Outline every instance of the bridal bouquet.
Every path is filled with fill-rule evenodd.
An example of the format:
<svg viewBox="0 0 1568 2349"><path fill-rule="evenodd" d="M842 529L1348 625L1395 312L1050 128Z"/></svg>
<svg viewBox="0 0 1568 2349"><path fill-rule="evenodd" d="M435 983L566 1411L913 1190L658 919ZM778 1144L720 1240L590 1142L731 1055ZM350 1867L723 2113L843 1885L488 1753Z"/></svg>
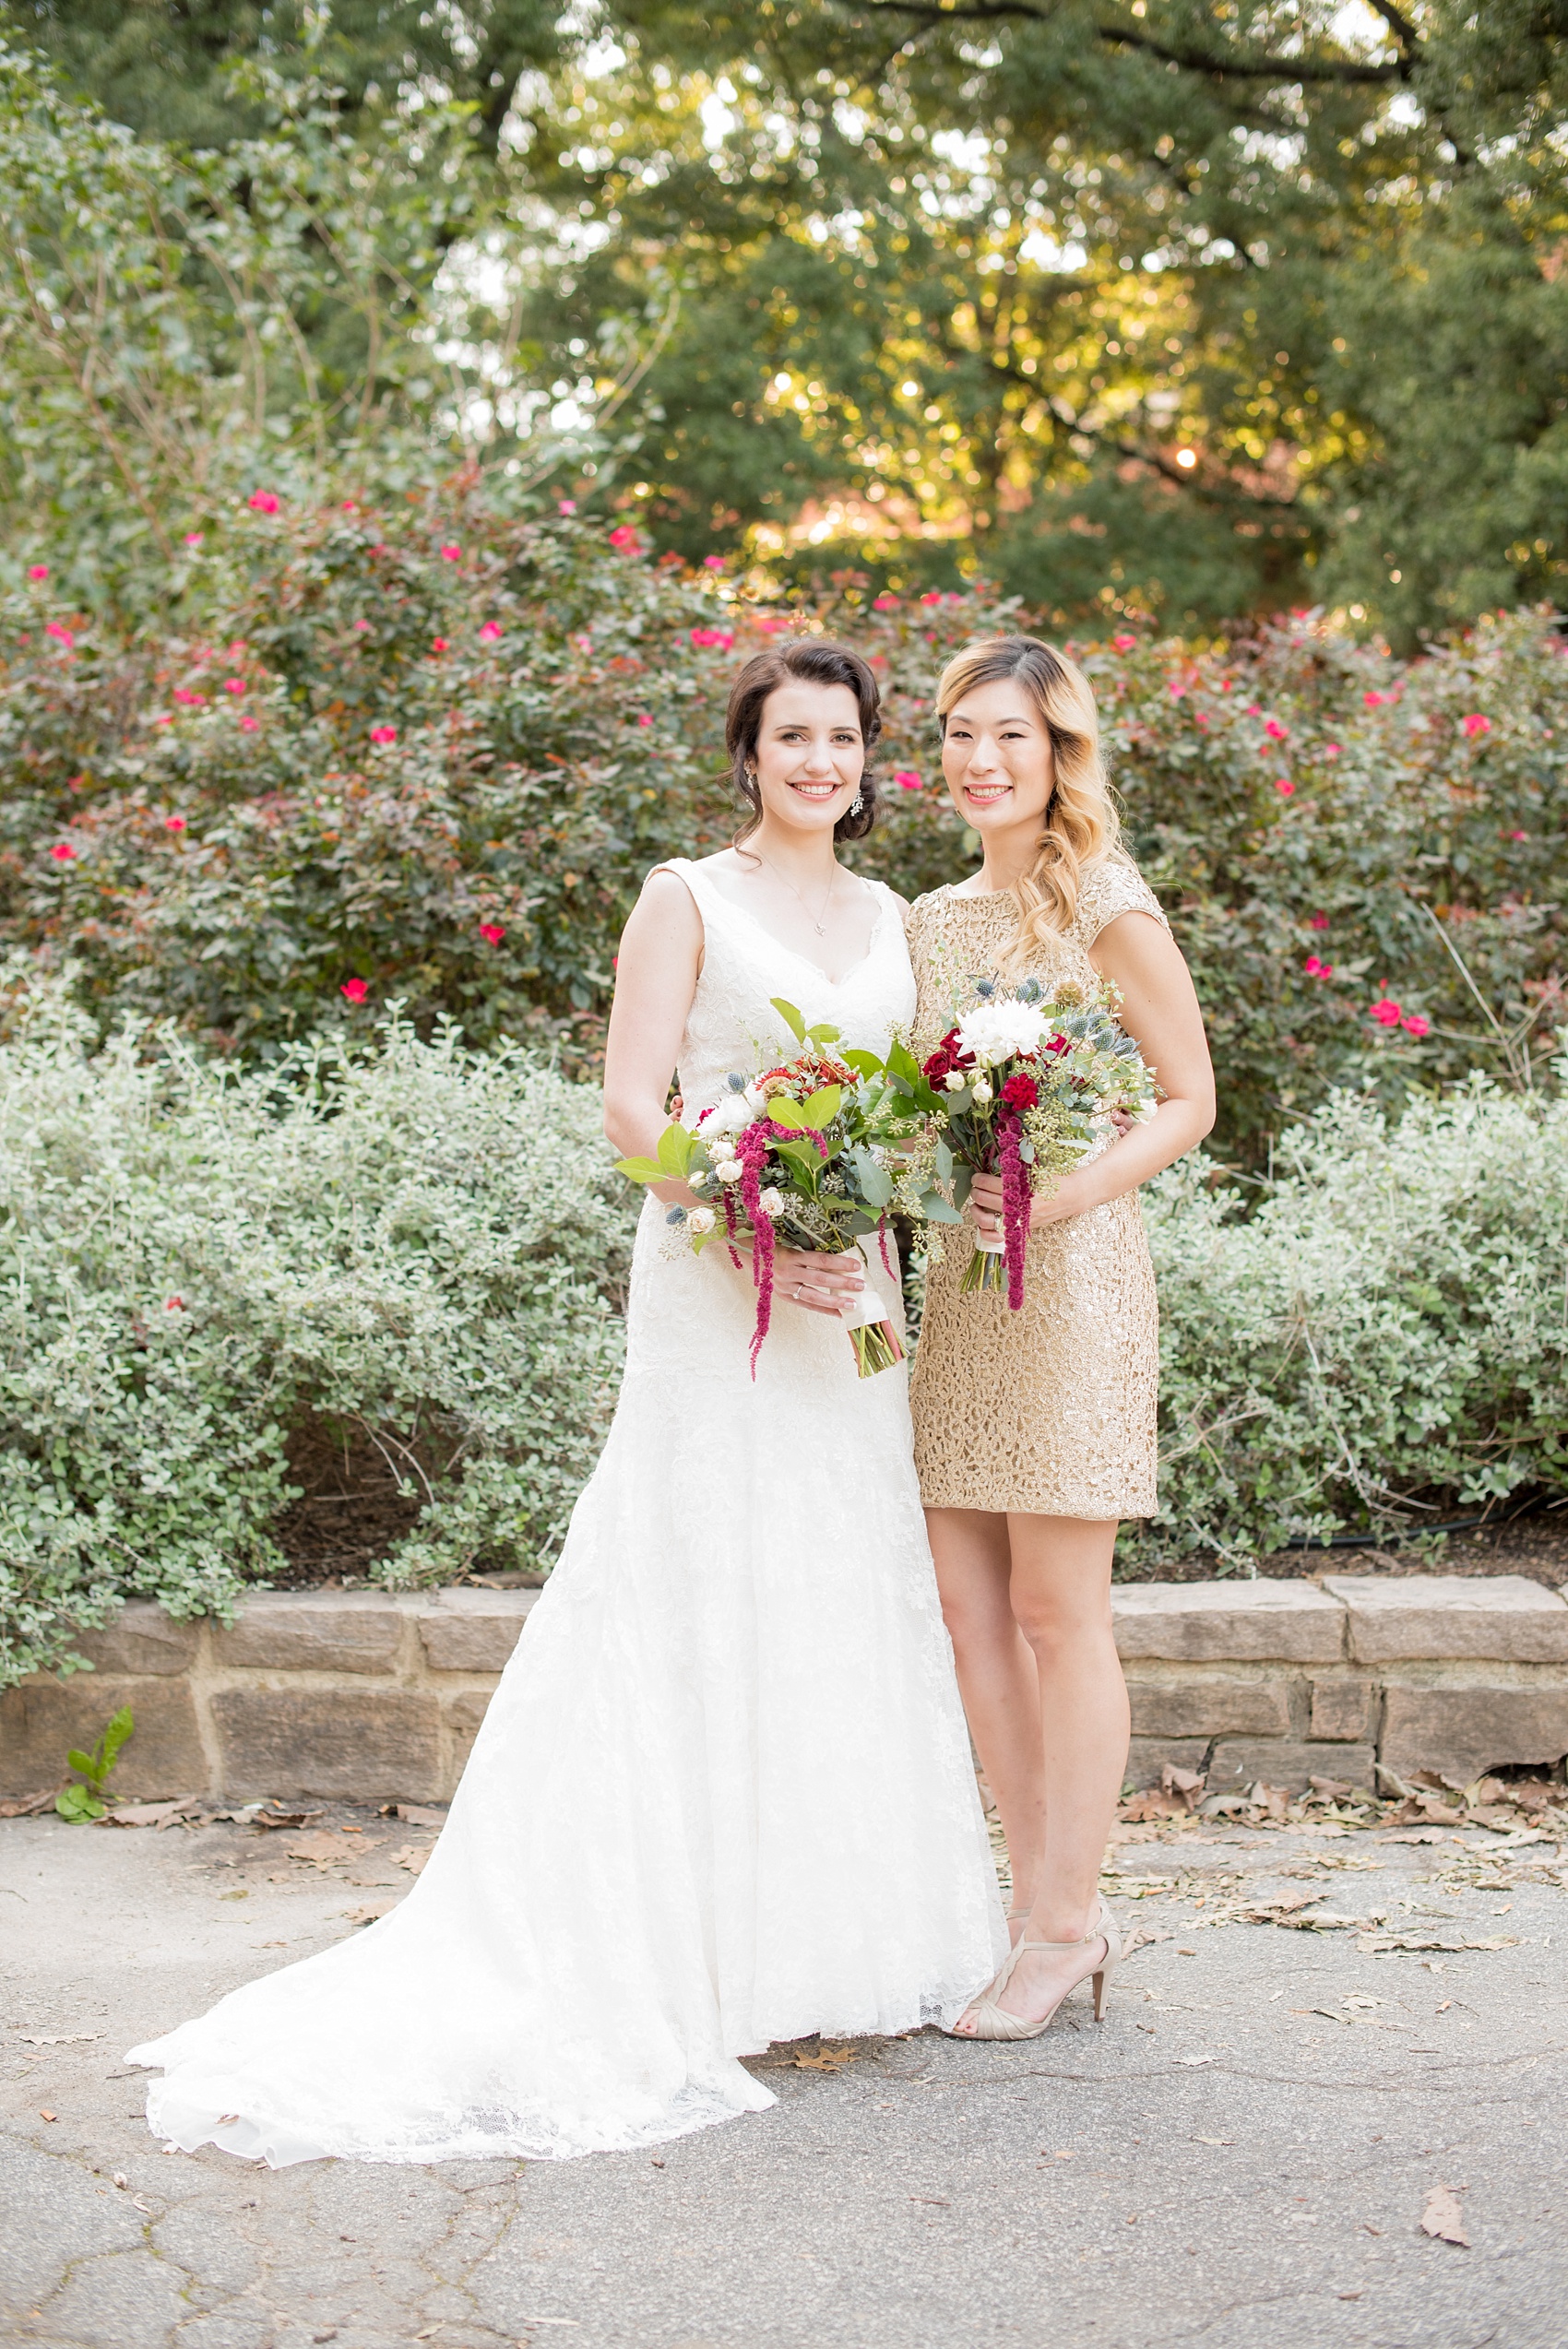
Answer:
<svg viewBox="0 0 1568 2349"><path fill-rule="evenodd" d="M1032 1194L1096 1149L1111 1131L1113 1110L1142 1123L1155 1116L1158 1097L1152 1073L1113 1017L1116 992L1104 984L1091 991L1066 980L1051 994L1032 977L1009 992L989 979L978 982L976 1005L954 1025L921 1067L922 1098L931 1113L924 1153L936 1183L950 1201L946 1222L961 1213L978 1171L1002 1176L1003 1235L995 1240L980 1240L960 1283L961 1294L1005 1287L1010 1309L1020 1310L1024 1298L1025 1254Z"/></svg>
<svg viewBox="0 0 1568 2349"><path fill-rule="evenodd" d="M666 1220L684 1229L695 1252L720 1234L739 1266L741 1241L749 1246L757 1302L751 1354L752 1372L772 1321L775 1251L779 1246L841 1254L875 1231L885 1270L897 1278L887 1246L886 1214L896 1185L884 1159L918 1129L905 1093L888 1084L886 1065L875 1054L853 1050L834 1054L841 1031L827 1023L806 1028L797 1009L780 998L772 1001L802 1048L794 1059L749 1077L732 1073L720 1102L700 1112L693 1126L673 1122L659 1138L655 1157L619 1160L619 1171L645 1185L682 1180L699 1198L697 1207L671 1206ZM857 1310L865 1318L848 1328L860 1377L873 1375L904 1358L900 1338L868 1287Z"/></svg>

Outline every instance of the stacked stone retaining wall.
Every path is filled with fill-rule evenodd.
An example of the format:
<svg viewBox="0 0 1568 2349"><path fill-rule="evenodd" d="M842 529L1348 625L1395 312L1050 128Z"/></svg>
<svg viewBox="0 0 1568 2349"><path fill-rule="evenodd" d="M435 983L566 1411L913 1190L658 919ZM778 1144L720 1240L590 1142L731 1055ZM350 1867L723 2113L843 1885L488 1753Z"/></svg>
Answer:
<svg viewBox="0 0 1568 2349"><path fill-rule="evenodd" d="M1506 1764L1554 1764L1568 1754L1568 1602L1526 1577L1325 1576L1313 1579L1130 1584L1114 1592L1116 1632L1132 1697L1132 1782L1152 1784L1167 1761L1206 1772L1211 1793L1264 1783L1300 1791L1313 1775L1372 1786L1378 1763L1401 1776L1424 1767L1466 1781ZM200 1792L238 1801L268 1796L427 1801L449 1798L499 1677L540 1593L468 1588L410 1596L363 1592L259 1593L244 1602L232 1624L174 1621L154 1604L135 1601L81 1645L95 1668L64 1677L38 1675L0 1697L0 1795L29 1795L61 1780L68 1746L91 1743L112 1712L129 1703L137 1724L114 1780L118 1795L149 1799Z"/></svg>

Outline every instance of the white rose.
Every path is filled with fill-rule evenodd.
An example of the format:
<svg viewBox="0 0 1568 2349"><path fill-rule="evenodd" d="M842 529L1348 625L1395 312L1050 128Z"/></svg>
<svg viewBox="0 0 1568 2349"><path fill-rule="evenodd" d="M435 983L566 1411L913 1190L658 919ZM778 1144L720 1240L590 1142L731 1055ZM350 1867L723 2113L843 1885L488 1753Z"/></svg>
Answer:
<svg viewBox="0 0 1568 2349"><path fill-rule="evenodd" d="M964 1073L956 1070L949 1072L944 1080L944 1086L947 1091L954 1093L963 1090L968 1079Z"/></svg>
<svg viewBox="0 0 1568 2349"><path fill-rule="evenodd" d="M754 1113L744 1095L731 1092L726 1095L703 1121L701 1129L705 1137L736 1133L744 1130L754 1122Z"/></svg>
<svg viewBox="0 0 1568 2349"><path fill-rule="evenodd" d="M716 1219L714 1213L710 1208L700 1206L690 1212L687 1221L689 1231L698 1235L705 1234L714 1228Z"/></svg>
<svg viewBox="0 0 1568 2349"><path fill-rule="evenodd" d="M770 1218L776 1218L785 1211L785 1198L778 1188L770 1186L760 1193L759 1204L762 1212Z"/></svg>
<svg viewBox="0 0 1568 2349"><path fill-rule="evenodd" d="M959 1023L958 1037L963 1049L989 1065L1019 1054L1030 1054L1038 1050L1048 1022L1038 1008L1010 1000L1000 1000L980 1004Z"/></svg>
<svg viewBox="0 0 1568 2349"><path fill-rule="evenodd" d="M759 1116L767 1109L767 1097L754 1082L747 1086L741 1097L754 1114Z"/></svg>
<svg viewBox="0 0 1568 2349"><path fill-rule="evenodd" d="M743 1171L742 1163L738 1159L729 1159L719 1164L715 1170L718 1180L727 1183L740 1180Z"/></svg>
<svg viewBox="0 0 1568 2349"><path fill-rule="evenodd" d="M709 1179L707 1172L700 1169L693 1171L688 1178L690 1187L695 1190L699 1190L706 1186Z"/></svg>
<svg viewBox="0 0 1568 2349"><path fill-rule="evenodd" d="M992 1088L987 1080L980 1078L975 1081L973 1087L973 1098L978 1105L989 1102L992 1097Z"/></svg>

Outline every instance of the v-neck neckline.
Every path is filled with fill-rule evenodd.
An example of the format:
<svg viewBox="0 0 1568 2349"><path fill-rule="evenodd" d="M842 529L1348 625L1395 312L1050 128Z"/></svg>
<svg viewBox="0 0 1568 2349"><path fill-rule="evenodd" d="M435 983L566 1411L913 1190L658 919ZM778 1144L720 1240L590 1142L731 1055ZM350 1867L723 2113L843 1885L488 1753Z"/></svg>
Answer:
<svg viewBox="0 0 1568 2349"><path fill-rule="evenodd" d="M739 916L779 951L814 971L832 989L840 989L873 958L889 903L887 896L868 882L877 898L876 911L867 950L836 979L823 967L779 938L749 909L738 905L705 877L703 884L725 909ZM688 863L688 871L696 872L696 865Z"/></svg>

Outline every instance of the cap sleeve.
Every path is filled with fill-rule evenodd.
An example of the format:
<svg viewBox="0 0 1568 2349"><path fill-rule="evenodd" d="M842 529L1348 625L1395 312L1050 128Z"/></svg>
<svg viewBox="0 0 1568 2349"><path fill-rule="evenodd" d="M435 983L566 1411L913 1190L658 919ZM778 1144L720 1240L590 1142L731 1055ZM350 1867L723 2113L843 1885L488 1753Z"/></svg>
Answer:
<svg viewBox="0 0 1568 2349"><path fill-rule="evenodd" d="M1127 912L1147 913L1169 931L1170 925L1158 898L1130 858L1118 854L1096 860L1081 876L1077 905L1072 928L1073 936L1086 951L1110 923Z"/></svg>

